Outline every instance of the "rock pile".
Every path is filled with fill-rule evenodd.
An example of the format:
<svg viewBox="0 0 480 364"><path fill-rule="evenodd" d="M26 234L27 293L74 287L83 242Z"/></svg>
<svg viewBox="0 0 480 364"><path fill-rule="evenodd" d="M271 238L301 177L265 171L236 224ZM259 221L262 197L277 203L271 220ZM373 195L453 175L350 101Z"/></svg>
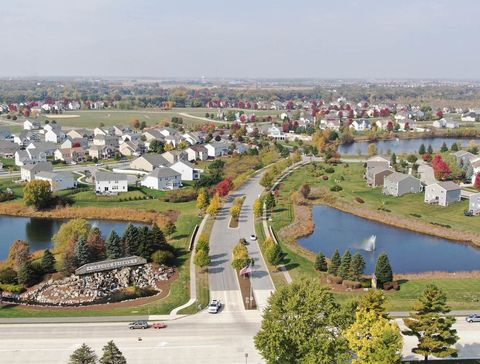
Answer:
<svg viewBox="0 0 480 364"><path fill-rule="evenodd" d="M149 288L160 292L159 283L167 280L174 274L174 269L163 266L156 268L151 264L146 264L142 266L129 267L79 276L74 275L60 280L50 280L39 284L32 289L20 295L19 300L26 303L49 305L67 306L71 306L94 303L98 301L107 301L112 294L132 286L140 288Z"/></svg>

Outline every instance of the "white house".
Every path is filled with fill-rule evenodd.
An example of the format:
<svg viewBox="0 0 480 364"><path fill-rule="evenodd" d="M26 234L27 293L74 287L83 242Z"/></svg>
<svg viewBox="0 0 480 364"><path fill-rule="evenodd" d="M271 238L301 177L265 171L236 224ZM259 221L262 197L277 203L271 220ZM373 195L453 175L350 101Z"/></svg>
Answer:
<svg viewBox="0 0 480 364"><path fill-rule="evenodd" d="M41 128L41 125L39 121L37 120L30 120L28 119L24 121L23 125L23 129L26 130L36 130Z"/></svg>
<svg viewBox="0 0 480 364"><path fill-rule="evenodd" d="M50 182L51 189L53 192L72 188L76 187L76 183L72 173L66 172L41 171L35 175L35 180L42 180Z"/></svg>
<svg viewBox="0 0 480 364"><path fill-rule="evenodd" d="M228 154L228 144L219 142L211 142L213 143L206 144L205 147L207 149L208 157L216 158L217 157L223 156Z"/></svg>
<svg viewBox="0 0 480 364"><path fill-rule="evenodd" d="M450 203L459 202L461 198L461 190L460 186L450 181L444 182L437 182L426 186L425 191L424 202L431 204L437 204L441 206L448 206Z"/></svg>
<svg viewBox="0 0 480 364"><path fill-rule="evenodd" d="M202 174L204 170L196 168L195 165L191 164L190 162L184 161L178 161L170 166L170 168L177 172L181 174L181 180L190 181L196 180L200 178L201 172Z"/></svg>
<svg viewBox="0 0 480 364"><path fill-rule="evenodd" d="M475 193L469 196L469 211L473 213L475 215L480 214L480 193Z"/></svg>
<svg viewBox="0 0 480 364"><path fill-rule="evenodd" d="M46 160L46 153L37 149L27 149L25 150L17 150L15 153L15 164L18 166L22 166L28 164L34 164L40 162L45 162Z"/></svg>
<svg viewBox="0 0 480 364"><path fill-rule="evenodd" d="M171 190L179 188L181 185L181 174L171 168L167 167L158 167L144 177L140 184L145 187L146 187L158 190Z"/></svg>
<svg viewBox="0 0 480 364"><path fill-rule="evenodd" d="M55 129L48 130L45 134L45 141L48 142L56 143L60 143L64 140L66 136L64 132L59 128L53 128Z"/></svg>
<svg viewBox="0 0 480 364"><path fill-rule="evenodd" d="M207 160L208 158L208 150L202 145L194 145L184 150L187 154L187 158L189 161L202 160Z"/></svg>
<svg viewBox="0 0 480 364"><path fill-rule="evenodd" d="M26 181L30 181L34 179L36 175L40 172L49 172L53 171L53 167L51 163L49 162L40 162L38 163L25 165L21 167L21 180Z"/></svg>
<svg viewBox="0 0 480 364"><path fill-rule="evenodd" d="M365 119L362 119L358 120L354 120L350 126L350 128L352 128L356 130L357 131L362 131L369 130L371 127L370 121Z"/></svg>
<svg viewBox="0 0 480 364"><path fill-rule="evenodd" d="M116 194L128 191L128 184L127 175L108 172L103 172L97 171L95 174L95 190L97 194Z"/></svg>
<svg viewBox="0 0 480 364"><path fill-rule="evenodd" d="M281 129L276 126L277 125L272 124L270 128L269 127L267 136L276 140L283 140L285 139L285 135ZM210 157L210 153L209 151L209 155Z"/></svg>

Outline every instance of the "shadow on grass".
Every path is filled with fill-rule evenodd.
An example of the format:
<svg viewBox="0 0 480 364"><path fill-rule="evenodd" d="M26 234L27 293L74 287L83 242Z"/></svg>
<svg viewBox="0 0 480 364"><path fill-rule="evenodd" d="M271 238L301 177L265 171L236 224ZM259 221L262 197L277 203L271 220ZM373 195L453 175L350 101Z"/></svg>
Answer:
<svg viewBox="0 0 480 364"><path fill-rule="evenodd" d="M176 248L174 253L175 255L174 265L179 268L187 261L189 253L189 251L184 248Z"/></svg>

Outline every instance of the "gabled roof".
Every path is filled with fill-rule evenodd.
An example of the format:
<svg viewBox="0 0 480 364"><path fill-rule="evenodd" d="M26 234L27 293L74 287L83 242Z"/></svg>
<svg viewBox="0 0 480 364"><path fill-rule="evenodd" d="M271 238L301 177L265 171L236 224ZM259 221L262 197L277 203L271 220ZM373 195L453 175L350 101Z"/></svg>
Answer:
<svg viewBox="0 0 480 364"><path fill-rule="evenodd" d="M156 177L154 178L165 177L180 176L182 175L178 172L168 167L160 167L156 168L151 172L147 175L149 176Z"/></svg>
<svg viewBox="0 0 480 364"><path fill-rule="evenodd" d="M152 153L148 153L138 158L142 158L152 165L154 166L169 165L171 164L162 156L163 155Z"/></svg>
<svg viewBox="0 0 480 364"><path fill-rule="evenodd" d="M96 182L107 181L127 181L127 176L128 175L109 172L97 171L95 174L95 178Z"/></svg>
<svg viewBox="0 0 480 364"><path fill-rule="evenodd" d="M460 190L461 188L459 185L451 181L440 181L436 183L438 185L444 189L448 191L453 191Z"/></svg>
<svg viewBox="0 0 480 364"><path fill-rule="evenodd" d="M397 182L397 183L407 179L412 178L416 179L416 178L410 175L402 173L396 172L393 173L389 175L390 176L385 177L385 181L388 180L388 181Z"/></svg>

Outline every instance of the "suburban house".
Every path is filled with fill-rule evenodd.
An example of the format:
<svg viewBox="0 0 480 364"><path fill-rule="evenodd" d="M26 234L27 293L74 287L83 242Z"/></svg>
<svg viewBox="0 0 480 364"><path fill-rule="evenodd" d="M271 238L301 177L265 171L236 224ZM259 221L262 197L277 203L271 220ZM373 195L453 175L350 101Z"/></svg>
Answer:
<svg viewBox="0 0 480 364"><path fill-rule="evenodd" d="M456 121L452 119L448 119L442 118L438 120L436 120L432 123L433 127L438 128L447 128L452 129L457 128L459 127L459 123Z"/></svg>
<svg viewBox="0 0 480 364"><path fill-rule="evenodd" d="M478 159L477 159L470 161L470 165L473 171L472 180L472 184L474 184L476 183L476 179L479 178L480 174L480 158Z"/></svg>
<svg viewBox="0 0 480 364"><path fill-rule="evenodd" d="M455 157L459 166L464 166L468 163L475 157L475 155L467 151L463 150L460 150L452 154L455 156Z"/></svg>
<svg viewBox="0 0 480 364"><path fill-rule="evenodd" d="M80 146L86 148L88 148L88 141L84 138L74 138L68 137L61 143L60 148L60 149L67 148L79 147Z"/></svg>
<svg viewBox="0 0 480 364"><path fill-rule="evenodd" d="M58 143L62 142L65 138L66 136L64 132L58 127L46 131L44 135L46 143L47 142Z"/></svg>
<svg viewBox="0 0 480 364"><path fill-rule="evenodd" d="M182 150L173 150L162 153L162 157L164 158L171 164L175 163L181 160L187 160L188 156L186 152Z"/></svg>
<svg viewBox="0 0 480 364"><path fill-rule="evenodd" d="M113 157L115 153L115 148L113 148L109 146L103 146L93 145L88 149L88 153L91 158L103 159L107 159Z"/></svg>
<svg viewBox="0 0 480 364"><path fill-rule="evenodd" d="M208 157L216 158L217 157L224 156L228 154L228 149L229 145L225 143L219 142L211 142L213 143L206 144L205 147L207 149Z"/></svg>
<svg viewBox="0 0 480 364"><path fill-rule="evenodd" d="M59 172L45 171L41 171L35 175L35 180L44 180L49 182L53 192L77 187L76 186L76 182L72 173L68 172Z"/></svg>
<svg viewBox="0 0 480 364"><path fill-rule="evenodd" d="M0 156L6 158L12 158L15 156L15 152L18 150L19 146L16 144L10 141L4 141L0 140Z"/></svg>
<svg viewBox="0 0 480 364"><path fill-rule="evenodd" d="M182 137L191 145L199 144L203 142L203 138L201 137L199 133L191 132L186 133L182 134Z"/></svg>
<svg viewBox="0 0 480 364"><path fill-rule="evenodd" d="M422 184L420 180L416 178L411 175L395 172L385 177L383 184L383 193L387 195L397 196L402 196L408 193L418 193L422 191Z"/></svg>
<svg viewBox="0 0 480 364"><path fill-rule="evenodd" d="M157 167L147 175L144 178L140 183L142 186L158 190L171 190L179 188L181 185L181 174L178 172L168 167Z"/></svg>
<svg viewBox="0 0 480 364"><path fill-rule="evenodd" d="M460 186L450 181L444 182L438 182L425 186L425 195L424 202L431 204L437 204L441 206L448 206L450 203L459 202L461 198L461 190Z"/></svg>
<svg viewBox="0 0 480 364"><path fill-rule="evenodd" d="M77 147L73 148L67 148L57 149L54 154L54 159L56 160L60 160L69 163L75 162L79 162L85 160L87 152L84 148L80 147Z"/></svg>
<svg viewBox="0 0 480 364"><path fill-rule="evenodd" d="M285 135L282 130L273 124L272 124L270 128L269 127L267 136L276 140L285 140ZM210 157L210 152L209 155Z"/></svg>
<svg viewBox="0 0 480 364"><path fill-rule="evenodd" d="M475 215L480 214L480 193L475 193L469 196L469 211L473 214Z"/></svg>
<svg viewBox="0 0 480 364"><path fill-rule="evenodd" d="M68 131L66 135L72 139L83 138L90 140L92 140L94 136L94 135L93 131L86 129L82 129L84 128L80 129L75 129Z"/></svg>
<svg viewBox="0 0 480 364"><path fill-rule="evenodd" d="M370 121L366 119L358 119L360 120L355 120L350 124L350 128L352 128L356 130L357 131L362 131L369 130L371 127Z"/></svg>
<svg viewBox="0 0 480 364"><path fill-rule="evenodd" d="M109 135L98 134L94 137L93 141L93 145L104 146L109 146L113 148L118 148L119 144L119 142L118 137Z"/></svg>
<svg viewBox="0 0 480 364"><path fill-rule="evenodd" d="M26 181L30 181L34 179L36 174L40 172L49 172L53 171L53 167L51 163L49 162L37 162L39 163L25 165L21 167L21 180Z"/></svg>
<svg viewBox="0 0 480 364"><path fill-rule="evenodd" d="M144 130L143 135L148 143L154 140L161 141L163 142L165 138L165 134L164 136L158 129L149 129L145 131Z"/></svg>
<svg viewBox="0 0 480 364"><path fill-rule="evenodd" d="M99 135L110 136L115 136L115 132L113 128L111 126L110 128L96 127L93 132L94 136L95 137Z"/></svg>
<svg viewBox="0 0 480 364"><path fill-rule="evenodd" d="M196 168L195 165L194 165L189 162L181 160L171 165L170 168L177 172L181 174L181 180L190 181L196 180L200 178L201 172L202 174L204 170Z"/></svg>
<svg viewBox="0 0 480 364"><path fill-rule="evenodd" d="M26 130L37 130L41 128L41 124L40 121L36 120L30 120L28 119L24 121L23 125L23 129Z"/></svg>
<svg viewBox="0 0 480 364"><path fill-rule="evenodd" d="M53 156L55 151L58 147L55 143L49 142L31 142L31 143L27 145L26 149L35 149L38 151L44 151L47 157L52 156Z"/></svg>
<svg viewBox="0 0 480 364"><path fill-rule="evenodd" d="M165 144L169 144L173 146L173 147L177 147L184 139L179 135L177 134L173 134L175 135L169 135L165 137Z"/></svg>
<svg viewBox="0 0 480 364"><path fill-rule="evenodd" d="M208 150L202 145L192 145L192 146L186 149L185 152L187 153L187 157L188 161L205 160L209 159L208 158Z"/></svg>
<svg viewBox="0 0 480 364"><path fill-rule="evenodd" d="M367 169L366 174L367 184L372 187L376 187L383 186L385 177L389 176L390 175L395 172L392 168L386 168L383 166L379 166Z"/></svg>
<svg viewBox="0 0 480 364"><path fill-rule="evenodd" d="M381 156L373 156L367 160L366 165L367 170L372 168L379 167L389 168L390 166L390 161L387 159Z"/></svg>
<svg viewBox="0 0 480 364"><path fill-rule="evenodd" d="M14 143L15 143L21 146L26 145L33 141L38 142L42 141L42 136L37 132L32 131L28 130L29 131L23 131L17 135L14 135Z"/></svg>
<svg viewBox="0 0 480 364"><path fill-rule="evenodd" d="M475 122L479 116L478 116L476 112L470 111L461 115L461 121L468 122Z"/></svg>
<svg viewBox="0 0 480 364"><path fill-rule="evenodd" d="M173 135L177 134L177 130L174 129L169 127L165 127L159 130L159 131L164 137Z"/></svg>
<svg viewBox="0 0 480 364"><path fill-rule="evenodd" d="M150 172L156 168L162 166L169 166L170 164L162 155L158 154L151 153L147 153L137 158L130 163L130 168L132 169L145 171Z"/></svg>
<svg viewBox="0 0 480 364"><path fill-rule="evenodd" d="M17 150L15 153L15 164L18 166L22 166L28 164L34 164L40 162L45 162L46 160L46 153L37 149L27 149L25 150Z"/></svg>
<svg viewBox="0 0 480 364"><path fill-rule="evenodd" d="M135 142L129 141L124 141L119 147L119 151L122 155L127 156L139 156L143 154L145 150L143 146L143 145L140 144Z"/></svg>
<svg viewBox="0 0 480 364"><path fill-rule="evenodd" d="M103 172L97 171L94 176L95 180L95 190L97 194L116 194L128 191L128 184L127 175L123 174L114 173L108 172Z"/></svg>

